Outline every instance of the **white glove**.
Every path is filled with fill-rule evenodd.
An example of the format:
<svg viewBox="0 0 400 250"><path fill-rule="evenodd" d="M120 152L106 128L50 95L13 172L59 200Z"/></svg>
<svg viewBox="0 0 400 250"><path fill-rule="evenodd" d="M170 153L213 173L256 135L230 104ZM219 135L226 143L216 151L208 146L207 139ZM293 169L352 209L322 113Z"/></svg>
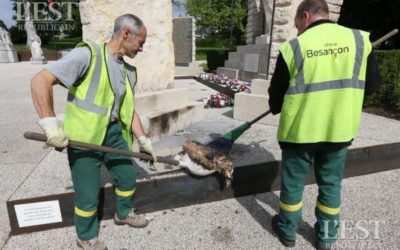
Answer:
<svg viewBox="0 0 400 250"><path fill-rule="evenodd" d="M154 162L157 162L157 157L154 151L150 138L144 137L146 136L142 136L138 138L138 143L140 152L146 153L150 155L153 159Z"/></svg>
<svg viewBox="0 0 400 250"><path fill-rule="evenodd" d="M45 145L45 147L52 146L56 148L57 149L61 150L67 147L69 143L69 140L62 130L63 129L59 127L58 121L56 117L48 117L38 121L38 124L41 126L45 133L47 137L47 141Z"/></svg>

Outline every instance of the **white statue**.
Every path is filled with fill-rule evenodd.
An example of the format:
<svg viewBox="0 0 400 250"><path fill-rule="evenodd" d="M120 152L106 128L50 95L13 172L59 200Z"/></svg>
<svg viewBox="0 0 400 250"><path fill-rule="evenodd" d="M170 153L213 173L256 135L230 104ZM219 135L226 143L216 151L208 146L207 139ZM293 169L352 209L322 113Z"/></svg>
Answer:
<svg viewBox="0 0 400 250"><path fill-rule="evenodd" d="M6 31L1 27L0 28L0 43L6 43L6 39L5 34Z"/></svg>
<svg viewBox="0 0 400 250"><path fill-rule="evenodd" d="M34 25L33 26L31 7L31 1L27 0L23 0L23 3L25 11L25 24L24 26L27 33L27 45L31 50L32 57L31 57L30 61L33 63L46 63L46 60L43 54L41 47L41 40L39 36L37 34Z"/></svg>

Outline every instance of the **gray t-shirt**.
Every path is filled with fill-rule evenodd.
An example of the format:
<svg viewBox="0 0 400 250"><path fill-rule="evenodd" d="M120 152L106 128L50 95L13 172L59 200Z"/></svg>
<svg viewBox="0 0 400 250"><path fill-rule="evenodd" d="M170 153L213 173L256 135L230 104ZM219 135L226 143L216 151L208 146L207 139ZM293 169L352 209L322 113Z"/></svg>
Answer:
<svg viewBox="0 0 400 250"><path fill-rule="evenodd" d="M64 57L57 61L51 63L44 68L55 76L62 84L69 88L73 85L75 86L80 78L84 76L90 65L91 55L90 49L87 47L80 47L72 50ZM119 110L122 98L124 95L126 90L125 81L125 75L124 62L116 58L106 49L107 53L106 57L109 76L115 96L114 104L111 116L111 121L117 120L119 116Z"/></svg>

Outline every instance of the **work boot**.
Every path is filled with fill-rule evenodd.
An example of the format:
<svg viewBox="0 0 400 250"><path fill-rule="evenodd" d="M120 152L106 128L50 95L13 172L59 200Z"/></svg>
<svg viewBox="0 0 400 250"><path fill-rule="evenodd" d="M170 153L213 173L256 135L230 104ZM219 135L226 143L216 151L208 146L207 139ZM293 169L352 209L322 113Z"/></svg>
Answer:
<svg viewBox="0 0 400 250"><path fill-rule="evenodd" d="M115 214L114 219L114 223L117 225L128 225L132 227L139 228L147 227L148 221L145 216L141 215L135 214L133 210L132 210L125 219L119 219L117 215L118 214Z"/></svg>
<svg viewBox="0 0 400 250"><path fill-rule="evenodd" d="M286 247L294 247L295 245L295 240L291 240L284 237L279 230L278 225L279 216L277 215L276 215L272 218L271 225L274 232L277 236L281 243Z"/></svg>
<svg viewBox="0 0 400 250"><path fill-rule="evenodd" d="M104 244L103 242L99 241L97 237L90 240L80 240L78 237L77 242L78 247L79 247L85 250L106 250L108 249Z"/></svg>

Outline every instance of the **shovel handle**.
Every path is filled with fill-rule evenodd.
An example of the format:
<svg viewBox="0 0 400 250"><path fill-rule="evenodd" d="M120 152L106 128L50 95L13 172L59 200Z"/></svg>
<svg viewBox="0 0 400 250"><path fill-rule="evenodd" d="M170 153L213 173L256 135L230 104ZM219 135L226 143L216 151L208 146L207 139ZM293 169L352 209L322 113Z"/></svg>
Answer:
<svg viewBox="0 0 400 250"><path fill-rule="evenodd" d="M149 161L153 160L152 157L144 153L131 152L131 151L117 149L109 147L92 144L86 143L70 140L69 142L69 146L75 148L85 149L95 151L99 151L101 152L117 154L127 156L144 160L149 160ZM47 137L43 134L30 131L28 131L24 133L24 137L27 139L38 141L46 142L47 141ZM164 157L157 157L157 161L161 163L164 163L178 166L180 164L179 161L168 159L170 158Z"/></svg>

